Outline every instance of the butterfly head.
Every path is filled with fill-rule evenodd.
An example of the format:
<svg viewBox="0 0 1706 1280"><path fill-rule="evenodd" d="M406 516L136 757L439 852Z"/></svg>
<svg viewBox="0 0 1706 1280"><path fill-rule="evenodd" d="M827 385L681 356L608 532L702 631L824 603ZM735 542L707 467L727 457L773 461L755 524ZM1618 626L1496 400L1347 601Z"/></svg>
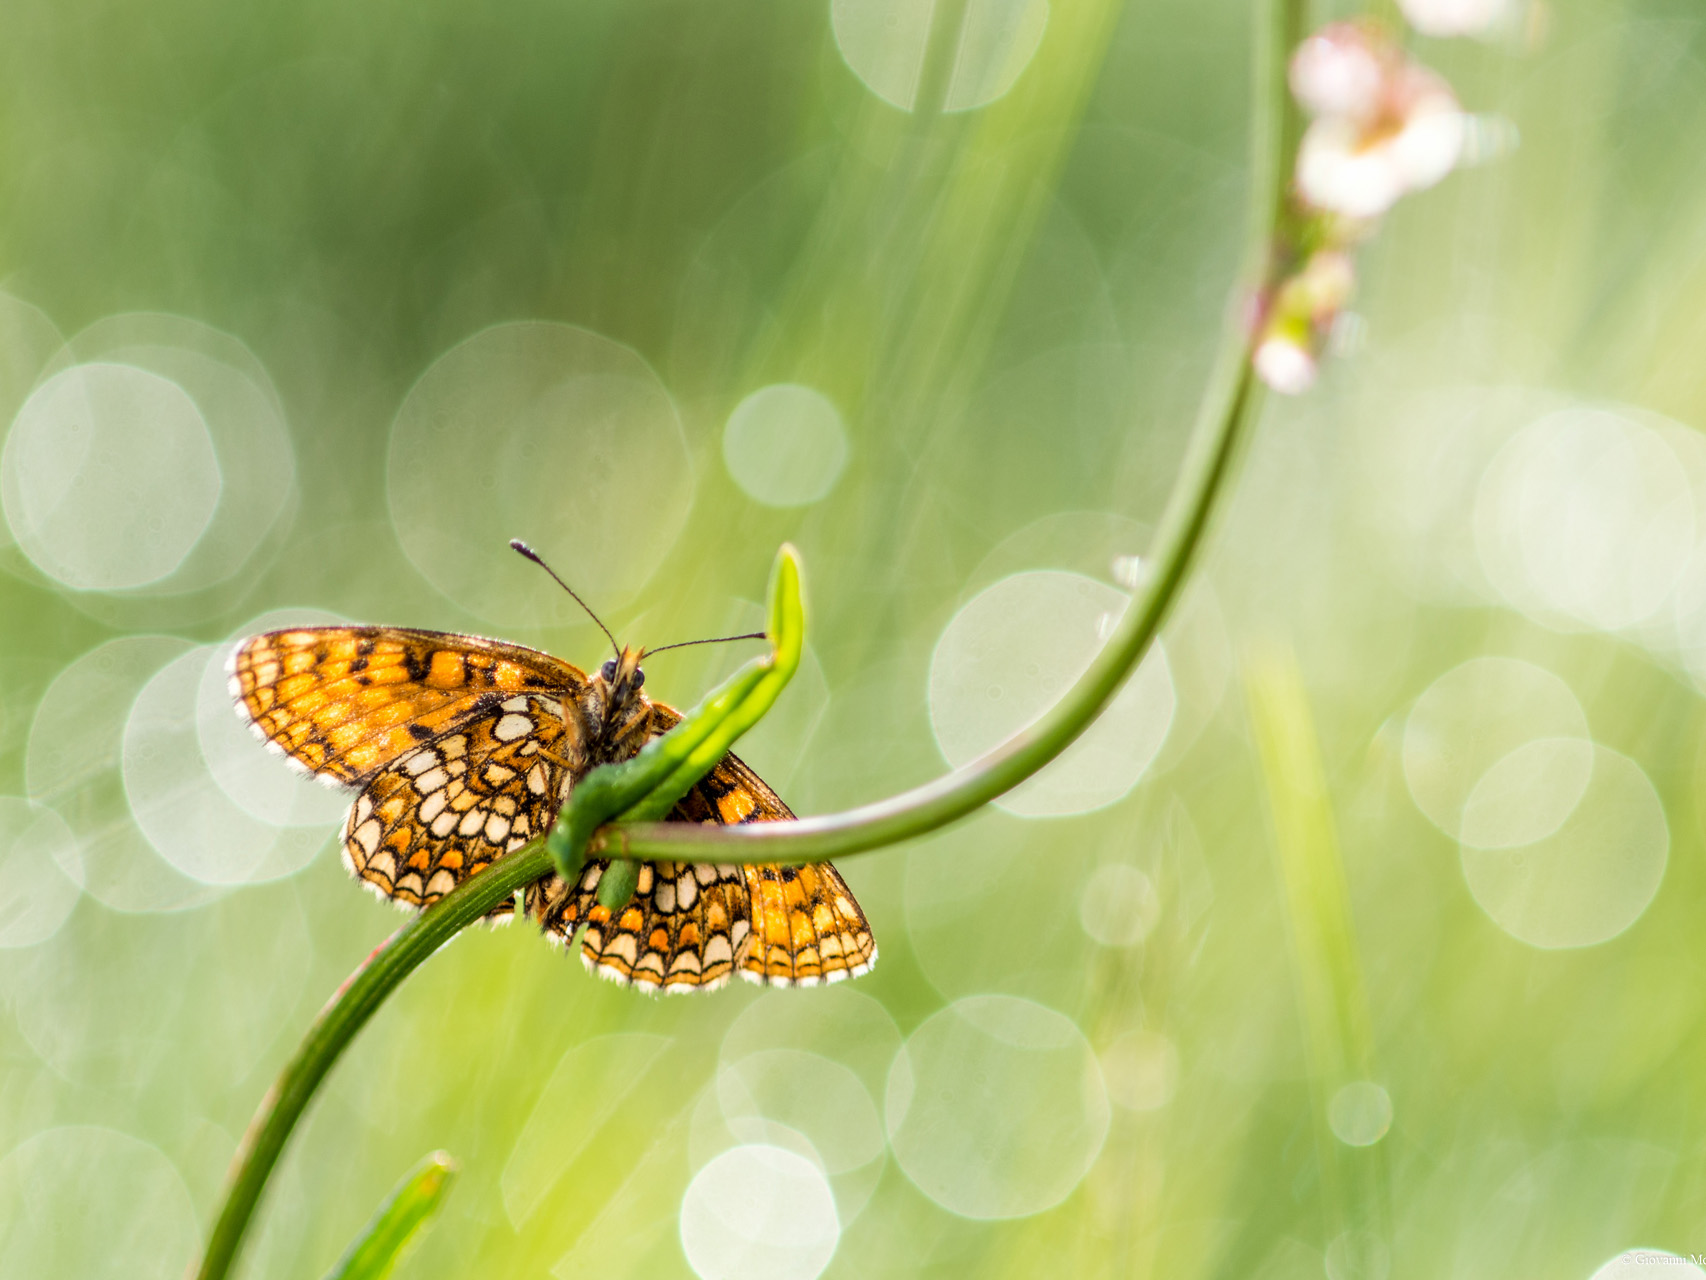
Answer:
<svg viewBox="0 0 1706 1280"><path fill-rule="evenodd" d="M595 691L601 695L607 740L618 743L637 731L643 736L650 716L650 702L641 691L644 681L644 674L639 664L644 654L639 648L623 647L617 657L606 661L593 681Z"/></svg>

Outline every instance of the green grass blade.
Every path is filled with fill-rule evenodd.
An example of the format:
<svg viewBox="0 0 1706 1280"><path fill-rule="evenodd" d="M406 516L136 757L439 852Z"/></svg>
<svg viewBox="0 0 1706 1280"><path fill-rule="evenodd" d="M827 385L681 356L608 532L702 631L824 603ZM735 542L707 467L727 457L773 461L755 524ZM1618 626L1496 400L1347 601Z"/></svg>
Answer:
<svg viewBox="0 0 1706 1280"><path fill-rule="evenodd" d="M404 1177L336 1266L328 1274L327 1280L381 1280L390 1275L413 1240L440 1208L457 1173L456 1163L445 1151L431 1153Z"/></svg>

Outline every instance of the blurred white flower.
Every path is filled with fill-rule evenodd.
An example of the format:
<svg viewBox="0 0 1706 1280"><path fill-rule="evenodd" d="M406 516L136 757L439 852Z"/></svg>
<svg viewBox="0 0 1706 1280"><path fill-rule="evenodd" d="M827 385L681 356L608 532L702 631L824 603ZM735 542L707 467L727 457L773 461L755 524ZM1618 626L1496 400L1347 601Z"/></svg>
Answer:
<svg viewBox="0 0 1706 1280"><path fill-rule="evenodd" d="M1295 336L1287 333L1274 333L1263 340L1254 351L1253 362L1256 373L1270 388L1283 394L1296 395L1308 390L1314 383L1318 370L1317 359L1310 349Z"/></svg>
<svg viewBox="0 0 1706 1280"><path fill-rule="evenodd" d="M1399 6L1408 20L1418 31L1431 36L1477 35L1484 33L1505 18L1511 7L1508 0L1398 0Z"/></svg>
<svg viewBox="0 0 1706 1280"><path fill-rule="evenodd" d="M1296 173L1298 188L1304 199L1318 208L1362 219L1381 215L1404 194L1431 186L1449 173L1463 151L1465 117L1448 85L1432 72L1413 64L1403 67L1388 81L1381 115L1366 121L1343 116L1323 116L1310 125L1301 144Z"/></svg>
<svg viewBox="0 0 1706 1280"><path fill-rule="evenodd" d="M1354 249L1374 231L1379 218L1403 195L1431 186L1472 156L1479 139L1446 80L1407 57L1388 27L1371 19L1330 23L1300 45L1289 62L1288 79L1297 101L1313 119L1300 143L1288 216L1273 245L1269 285L1249 302L1254 371L1267 385L1284 394L1299 394L1314 384L1322 353L1332 345L1355 346L1361 325L1341 326L1355 288ZM1474 14L1497 15L1503 0L1422 0L1405 0L1406 11L1428 8L1427 21L1468 23Z"/></svg>
<svg viewBox="0 0 1706 1280"><path fill-rule="evenodd" d="M1289 68L1289 80L1293 93L1304 110L1313 116L1342 116L1365 120L1379 112L1387 80L1396 66L1396 51L1381 29L1352 22L1334 22L1305 40L1293 55Z"/></svg>

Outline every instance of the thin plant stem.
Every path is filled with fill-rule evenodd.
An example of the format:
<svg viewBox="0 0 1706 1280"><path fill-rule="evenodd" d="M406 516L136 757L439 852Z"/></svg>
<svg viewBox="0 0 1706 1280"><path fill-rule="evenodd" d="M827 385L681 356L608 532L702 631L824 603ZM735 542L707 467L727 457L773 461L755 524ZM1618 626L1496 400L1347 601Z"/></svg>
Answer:
<svg viewBox="0 0 1706 1280"><path fill-rule="evenodd" d="M405 924L368 958L332 997L265 1098L237 1154L221 1212L210 1236L198 1275L199 1280L221 1280L227 1276L265 1185L294 1127L328 1071L369 1018L412 971L464 928L478 921L520 889L552 871L552 862L541 837L470 879Z"/></svg>
<svg viewBox="0 0 1706 1280"><path fill-rule="evenodd" d="M970 813L1025 780L1065 750L1094 720L1141 661L1177 597L1261 396L1250 365L1250 334L1234 321L1230 324L1185 459L1129 607L1114 634L1077 684L1042 719L964 768L894 798L845 812L796 821L715 828L671 823L617 824L595 833L587 850L589 857L734 862L804 863L855 853L925 834ZM237 1158L224 1203L198 1274L199 1280L224 1280L283 1147L320 1083L359 1030L403 979L449 939L554 867L541 839L499 860L410 921L370 957L328 1004L260 1107ZM1251 228L1237 310L1262 287L1290 173L1288 139L1295 138L1298 125L1286 91L1284 58L1302 30L1302 0L1267 0L1263 7L1253 106Z"/></svg>
<svg viewBox="0 0 1706 1280"><path fill-rule="evenodd" d="M1122 620L1084 675L1042 718L962 768L903 794L855 809L788 822L719 827L697 824L617 823L595 833L587 849L591 857L800 864L846 856L923 835L964 817L1018 785L1057 757L1095 721L1144 657L1178 596L1243 438L1260 410L1261 388L1252 368L1250 337L1233 319L1155 539ZM1286 59L1303 35L1305 17L1303 0L1271 0L1264 6L1255 62L1252 132L1252 197L1240 304L1266 285L1272 247L1284 216L1300 119L1287 90Z"/></svg>
<svg viewBox="0 0 1706 1280"><path fill-rule="evenodd" d="M964 817L1035 774L1076 740L1110 702L1147 651L1173 602L1204 532L1211 509L1247 423L1254 417L1260 394L1242 349L1207 431L1199 431L1144 576L1122 622L1085 674L1044 717L960 770L895 797L847 811L786 822L721 827L672 823L614 824L595 833L587 848L590 858L802 864L853 854L923 835Z"/></svg>

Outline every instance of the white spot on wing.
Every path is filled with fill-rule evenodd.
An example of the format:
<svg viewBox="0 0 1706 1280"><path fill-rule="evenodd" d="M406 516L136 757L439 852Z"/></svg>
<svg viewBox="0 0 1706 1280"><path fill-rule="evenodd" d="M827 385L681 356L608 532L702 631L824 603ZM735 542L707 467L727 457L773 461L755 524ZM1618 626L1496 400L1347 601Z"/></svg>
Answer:
<svg viewBox="0 0 1706 1280"><path fill-rule="evenodd" d="M423 795L441 791L449 781L449 775L441 766L432 769L416 779L415 786L416 790Z"/></svg>
<svg viewBox="0 0 1706 1280"><path fill-rule="evenodd" d="M440 763L440 759L436 751L426 748L413 753L402 762L406 772L413 776L418 776Z"/></svg>
<svg viewBox="0 0 1706 1280"><path fill-rule="evenodd" d="M368 818L355 829L350 838L361 847L365 855L371 858L378 846L382 833L381 823L375 818Z"/></svg>
<svg viewBox="0 0 1706 1280"><path fill-rule="evenodd" d="M511 712L503 716L494 728L492 733L499 741L510 742L527 736L534 728L533 722L528 716Z"/></svg>

